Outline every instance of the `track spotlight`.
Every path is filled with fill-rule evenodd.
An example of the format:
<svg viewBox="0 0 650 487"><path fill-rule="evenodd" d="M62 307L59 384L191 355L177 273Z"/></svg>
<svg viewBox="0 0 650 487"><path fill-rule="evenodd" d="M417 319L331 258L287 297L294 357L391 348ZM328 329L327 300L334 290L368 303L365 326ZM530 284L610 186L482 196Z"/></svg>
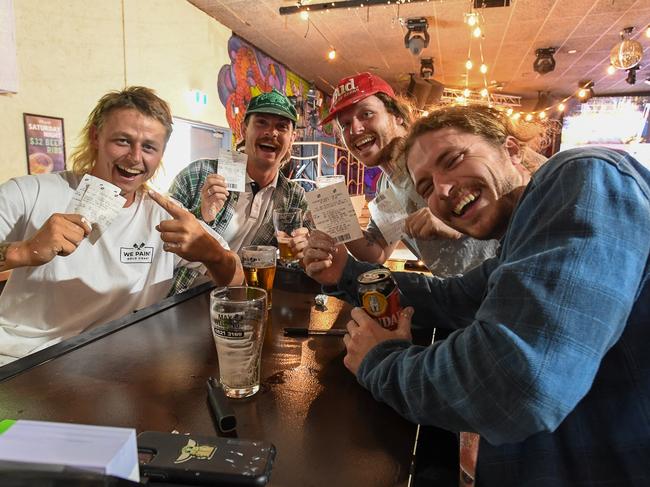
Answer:
<svg viewBox="0 0 650 487"><path fill-rule="evenodd" d="M426 18L422 17L418 18L406 19L407 32L404 38L405 47L410 50L413 55L418 56L424 48L428 47L430 39L428 31L428 22Z"/></svg>
<svg viewBox="0 0 650 487"><path fill-rule="evenodd" d="M542 75L546 74L553 71L556 64L553 55L556 51L556 48L552 47L547 48L541 48L536 50L536 58L533 64L533 70Z"/></svg>
<svg viewBox="0 0 650 487"><path fill-rule="evenodd" d="M423 58L421 60L420 75L422 79L429 79L433 77L434 72L433 57Z"/></svg>
<svg viewBox="0 0 650 487"><path fill-rule="evenodd" d="M638 65L627 69L627 73L626 82L631 85L634 85L636 82L636 72L639 68L639 66Z"/></svg>

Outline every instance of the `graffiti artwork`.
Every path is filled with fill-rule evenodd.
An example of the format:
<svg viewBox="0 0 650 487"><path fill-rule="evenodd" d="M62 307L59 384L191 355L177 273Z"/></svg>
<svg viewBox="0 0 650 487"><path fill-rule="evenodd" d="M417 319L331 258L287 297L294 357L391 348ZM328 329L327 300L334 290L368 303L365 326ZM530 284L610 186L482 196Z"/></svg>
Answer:
<svg viewBox="0 0 650 487"><path fill-rule="evenodd" d="M238 36L233 35L228 41L228 50L231 63L222 67L219 72L217 82L219 98L226 110L227 121L232 130L236 141L241 139L241 127L248 102L253 97L263 92L267 92L274 88L286 94L295 103L299 116L299 128L313 136L314 132L319 132L318 121L321 117L320 111L325 109L322 92L311 87L310 83L300 77Z"/></svg>

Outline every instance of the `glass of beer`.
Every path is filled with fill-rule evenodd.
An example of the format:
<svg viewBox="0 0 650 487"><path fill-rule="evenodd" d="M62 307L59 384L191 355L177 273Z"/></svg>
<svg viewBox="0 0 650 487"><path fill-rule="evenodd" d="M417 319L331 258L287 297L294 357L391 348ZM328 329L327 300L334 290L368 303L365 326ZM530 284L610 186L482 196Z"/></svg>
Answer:
<svg viewBox="0 0 650 487"><path fill-rule="evenodd" d="M240 248L240 255L247 285L264 289L267 293L268 309L272 307L272 291L276 269L276 264L277 248L273 246L261 246L253 245Z"/></svg>
<svg viewBox="0 0 650 487"><path fill-rule="evenodd" d="M262 349L267 320L266 301L267 293L258 287L234 286L218 288L212 291L210 300L211 312L211 325L219 362L219 378L226 396L233 398L243 398L254 394L260 389L260 366Z"/></svg>
<svg viewBox="0 0 650 487"><path fill-rule="evenodd" d="M279 250L279 258L281 263L286 266L297 263L299 260L293 253L289 245L292 237L292 232L303 226L303 216L301 208L283 211L277 210L273 210L273 219Z"/></svg>

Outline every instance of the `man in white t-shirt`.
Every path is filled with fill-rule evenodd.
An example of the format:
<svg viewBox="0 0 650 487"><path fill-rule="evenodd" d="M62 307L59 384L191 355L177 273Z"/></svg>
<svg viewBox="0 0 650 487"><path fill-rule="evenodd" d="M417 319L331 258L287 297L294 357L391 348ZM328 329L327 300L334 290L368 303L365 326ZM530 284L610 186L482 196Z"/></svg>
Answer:
<svg viewBox="0 0 650 487"><path fill-rule="evenodd" d="M73 170L59 173L19 177L0 185L0 271L14 269L0 297L0 366L88 329L155 303L166 296L171 288L175 267L191 267L208 274L218 285L239 284L244 279L238 256L229 250L225 241L185 209L168 199L146 189L145 183L158 169L172 129L172 119L168 105L149 88L131 87L119 92L111 92L102 97L90 116L81 134L82 142L72 156ZM80 215L65 213L82 178L86 173L119 187L126 201L114 220L95 238L86 238L98 228Z"/></svg>

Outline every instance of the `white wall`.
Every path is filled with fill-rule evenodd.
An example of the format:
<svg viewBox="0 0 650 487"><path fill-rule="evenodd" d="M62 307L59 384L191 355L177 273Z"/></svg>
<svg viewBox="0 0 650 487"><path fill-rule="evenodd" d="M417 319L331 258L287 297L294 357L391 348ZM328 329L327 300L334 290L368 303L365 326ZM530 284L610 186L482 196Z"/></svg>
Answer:
<svg viewBox="0 0 650 487"><path fill-rule="evenodd" d="M227 126L225 111L217 96L217 74L221 66L229 62L227 44L231 31L184 0L14 0L18 70L18 94L0 94L0 183L11 177L27 174L26 154L22 116L23 112L64 118L66 149L68 157L87 116L99 98L108 91L122 88L126 85L144 85L155 89L160 96L169 102L174 115L216 125ZM195 88L208 94L208 104L200 109L191 103L189 92Z"/></svg>

